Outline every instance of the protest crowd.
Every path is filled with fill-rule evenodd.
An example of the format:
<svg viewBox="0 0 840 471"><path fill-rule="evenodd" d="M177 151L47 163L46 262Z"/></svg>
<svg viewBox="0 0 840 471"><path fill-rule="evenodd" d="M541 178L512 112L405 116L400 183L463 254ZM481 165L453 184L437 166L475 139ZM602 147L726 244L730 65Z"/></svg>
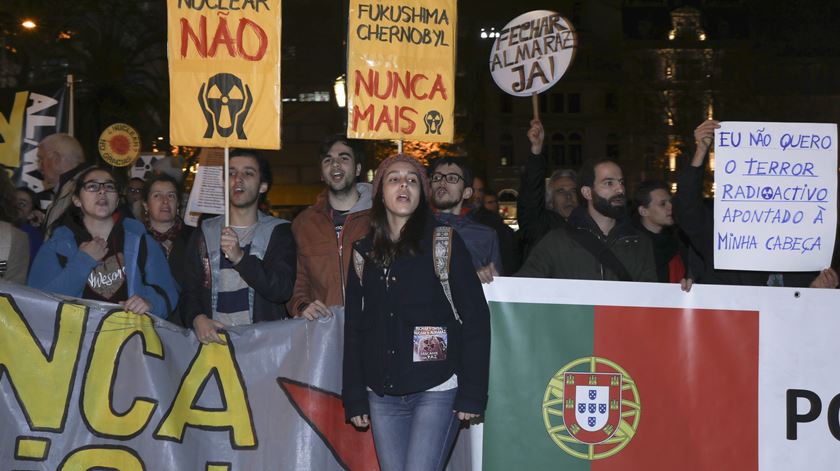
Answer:
<svg viewBox="0 0 840 471"><path fill-rule="evenodd" d="M695 151L681 174L676 195L663 181L643 181L629 192L619 163L606 159L585 162L580 169L559 169L550 175L543 148L545 132L539 119L532 120L527 135L530 147L518 194L518 231L511 230L501 219L495 192L483 185L463 158L439 158L426 169L416 158L398 153L379 163L372 183L362 182L365 158L362 142L338 134L325 139L317 156L325 188L314 203L290 223L259 210L272 181L270 165L255 151L237 150L229 158L229 225L222 216L204 215L196 229L183 223L182 175L160 171L148 178L128 180L108 168L89 164L75 139L63 133L44 138L38 149L41 171L54 199L45 212L36 208L36 194L25 187L15 189L5 172L0 172L0 278L57 294L123 305L126 311L160 317L192 330L200 343L224 343L219 333L229 326L302 318L312 321L331 317L335 306L346 308L342 397L348 421L361 430L371 425L382 469L443 469L460 424L480 418L487 403L490 330L488 309L481 286L498 276L675 283L688 292L697 283L734 285L838 288L838 274L832 266L816 273L774 273L714 269L711 207L702 197L703 168L719 122L707 119L694 130Z"/></svg>

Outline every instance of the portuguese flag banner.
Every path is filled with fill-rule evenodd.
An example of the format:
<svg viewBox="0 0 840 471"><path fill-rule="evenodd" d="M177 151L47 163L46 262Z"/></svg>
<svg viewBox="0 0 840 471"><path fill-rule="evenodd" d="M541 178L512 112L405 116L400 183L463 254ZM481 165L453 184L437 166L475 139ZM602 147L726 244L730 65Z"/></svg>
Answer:
<svg viewBox="0 0 840 471"><path fill-rule="evenodd" d="M840 460L840 378L832 364L840 352L836 338L840 323L836 308L840 299L836 290L747 287L695 286L690 293L681 292L678 285L531 279L499 279L486 288L492 319L490 398L483 433L483 469L490 470L709 470L835 469Z"/></svg>

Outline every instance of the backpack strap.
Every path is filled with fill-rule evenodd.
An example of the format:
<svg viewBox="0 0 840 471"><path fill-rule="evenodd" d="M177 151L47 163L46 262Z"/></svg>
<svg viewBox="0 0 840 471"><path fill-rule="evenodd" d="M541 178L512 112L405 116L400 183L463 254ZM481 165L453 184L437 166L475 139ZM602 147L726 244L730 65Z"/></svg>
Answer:
<svg viewBox="0 0 840 471"><path fill-rule="evenodd" d="M433 257L435 272L440 281L442 287L451 307L454 316L459 323L463 323L454 304L448 277L451 258L452 232L452 228L448 226L437 226L434 233L433 252Z"/></svg>
<svg viewBox="0 0 840 471"><path fill-rule="evenodd" d="M354 248L353 248L352 252L353 266L358 278L360 286L363 286L363 274L365 261L363 256Z"/></svg>
<svg viewBox="0 0 840 471"><path fill-rule="evenodd" d="M572 228L568 230L572 238L588 252L602 265L612 270L616 275L620 281L634 281L626 268L617 257L607 244L593 235L583 230Z"/></svg>

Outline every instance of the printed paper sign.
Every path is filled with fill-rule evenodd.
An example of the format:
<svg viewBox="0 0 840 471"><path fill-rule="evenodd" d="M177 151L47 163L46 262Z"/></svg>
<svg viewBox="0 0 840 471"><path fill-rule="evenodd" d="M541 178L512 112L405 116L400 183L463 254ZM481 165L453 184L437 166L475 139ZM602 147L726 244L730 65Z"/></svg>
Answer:
<svg viewBox="0 0 840 471"><path fill-rule="evenodd" d="M577 43L575 32L570 22L554 11L539 10L526 13L515 18L502 29L492 48L490 59L490 72L497 85L508 94L522 97L540 93L550 88L562 77L572 62Z"/></svg>
<svg viewBox="0 0 840 471"><path fill-rule="evenodd" d="M224 188L224 154L222 149L202 149L199 158L199 163L187 205L187 212L191 215L195 213L224 214L225 209ZM197 222L198 216L193 216Z"/></svg>
<svg viewBox="0 0 840 471"><path fill-rule="evenodd" d="M452 142L454 133L454 79L457 11L455 0L432 0L421 2L386 0L376 3L352 0L349 11L347 132L349 137L368 139L403 139L433 142Z"/></svg>
<svg viewBox="0 0 840 471"><path fill-rule="evenodd" d="M280 74L281 0L251 0L239 2L216 2L168 0L168 52L169 62L171 143L178 145L209 147L238 147L268 149L280 149L280 109L281 105Z"/></svg>
<svg viewBox="0 0 840 471"><path fill-rule="evenodd" d="M715 268L780 272L789 271L816 271L830 266L835 241L837 188L837 128L835 124L797 123L723 122L715 135L716 174L714 243L715 253Z"/></svg>

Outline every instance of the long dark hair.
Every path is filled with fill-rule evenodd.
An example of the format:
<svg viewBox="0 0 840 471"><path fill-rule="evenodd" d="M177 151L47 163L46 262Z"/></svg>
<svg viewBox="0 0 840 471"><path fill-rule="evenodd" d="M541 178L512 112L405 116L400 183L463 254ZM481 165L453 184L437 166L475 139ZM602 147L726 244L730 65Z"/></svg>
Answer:
<svg viewBox="0 0 840 471"><path fill-rule="evenodd" d="M399 256L404 255L413 256L423 252L421 244L423 238L426 222L430 215L430 210L426 201L425 189L420 184L420 202L401 230L399 239L395 241L391 240L386 208L384 202L382 186L384 182L384 178L379 181L379 187L373 199L371 211L371 231L373 235L373 246L370 257L374 263L383 267L389 266Z"/></svg>

